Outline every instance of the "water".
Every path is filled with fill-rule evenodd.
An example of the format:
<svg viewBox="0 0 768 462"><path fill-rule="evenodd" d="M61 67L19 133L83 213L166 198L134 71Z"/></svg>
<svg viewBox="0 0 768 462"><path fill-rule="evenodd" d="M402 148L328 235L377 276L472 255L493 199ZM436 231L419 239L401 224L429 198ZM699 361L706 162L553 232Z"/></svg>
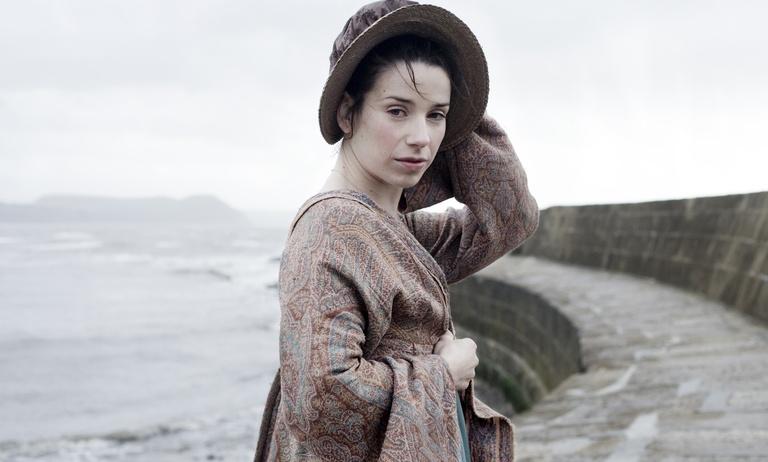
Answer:
<svg viewBox="0 0 768 462"><path fill-rule="evenodd" d="M0 224L0 461L92 461L251 460L267 391L278 364L279 305L275 285L286 230L214 226Z"/></svg>

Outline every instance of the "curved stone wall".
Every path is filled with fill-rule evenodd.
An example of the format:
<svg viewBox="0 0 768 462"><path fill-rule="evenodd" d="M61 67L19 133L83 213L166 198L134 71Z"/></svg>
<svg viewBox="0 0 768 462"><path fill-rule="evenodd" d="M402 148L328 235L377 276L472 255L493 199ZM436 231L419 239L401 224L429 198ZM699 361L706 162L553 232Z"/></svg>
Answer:
<svg viewBox="0 0 768 462"><path fill-rule="evenodd" d="M762 320L768 322L768 191L758 193L628 204L554 207L542 211L538 231L516 253L535 255L561 261L648 276L663 282L700 292Z"/></svg>
<svg viewBox="0 0 768 462"><path fill-rule="evenodd" d="M536 294L508 283L476 275L450 286L451 309L458 337L471 337L477 344L481 361L476 370L478 377L488 382L500 392L506 401L512 404L515 412L523 412L571 374L583 371L579 333L574 324L549 302Z"/></svg>

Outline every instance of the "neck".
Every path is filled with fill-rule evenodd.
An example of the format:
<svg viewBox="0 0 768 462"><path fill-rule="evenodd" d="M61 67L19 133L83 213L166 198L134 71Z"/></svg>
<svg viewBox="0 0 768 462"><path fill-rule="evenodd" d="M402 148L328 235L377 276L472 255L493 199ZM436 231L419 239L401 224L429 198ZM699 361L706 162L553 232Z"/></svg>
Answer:
<svg viewBox="0 0 768 462"><path fill-rule="evenodd" d="M397 217L399 212L399 206L403 188L382 183L368 174L356 162L346 162L343 155L340 154L337 158L336 164L328 176L322 190L345 189L349 189L364 193L376 202L376 204L392 216Z"/></svg>

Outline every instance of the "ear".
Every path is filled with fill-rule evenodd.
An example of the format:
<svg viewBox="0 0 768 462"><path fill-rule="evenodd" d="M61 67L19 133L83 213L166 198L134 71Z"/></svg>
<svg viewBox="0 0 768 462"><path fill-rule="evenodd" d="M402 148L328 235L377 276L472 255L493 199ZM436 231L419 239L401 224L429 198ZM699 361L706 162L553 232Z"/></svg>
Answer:
<svg viewBox="0 0 768 462"><path fill-rule="evenodd" d="M351 121L352 119L350 110L354 102L351 96L345 91L342 99L338 107L336 115L337 123L344 134L346 135L352 132L352 125Z"/></svg>

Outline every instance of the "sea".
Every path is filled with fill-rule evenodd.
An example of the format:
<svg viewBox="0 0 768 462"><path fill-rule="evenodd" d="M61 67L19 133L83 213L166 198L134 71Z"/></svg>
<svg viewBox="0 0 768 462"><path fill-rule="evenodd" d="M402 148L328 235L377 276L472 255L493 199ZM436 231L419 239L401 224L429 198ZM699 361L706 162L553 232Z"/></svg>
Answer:
<svg viewBox="0 0 768 462"><path fill-rule="evenodd" d="M278 366L279 303L277 289L278 269L287 229L219 225L98 224L0 224L0 462L133 461L252 461L266 395Z"/></svg>

